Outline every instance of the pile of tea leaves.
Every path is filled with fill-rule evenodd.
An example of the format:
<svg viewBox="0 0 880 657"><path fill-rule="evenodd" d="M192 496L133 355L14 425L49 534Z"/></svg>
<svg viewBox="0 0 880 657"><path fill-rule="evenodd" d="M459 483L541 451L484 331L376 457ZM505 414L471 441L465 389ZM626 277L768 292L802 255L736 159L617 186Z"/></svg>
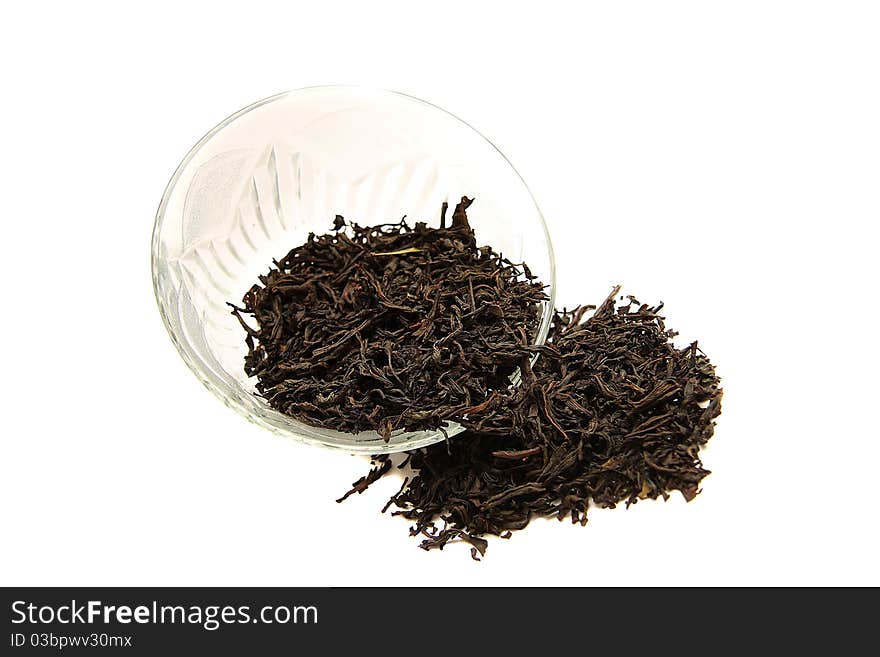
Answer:
<svg viewBox="0 0 880 657"><path fill-rule="evenodd" d="M453 211L450 226L446 226L447 204L442 205L439 230L420 222L411 227L406 221L369 227L350 224L337 215L332 233L318 236L310 234L306 243L290 251L244 295L242 308L229 303L247 334L246 374L257 377L257 390L272 407L309 425L353 433L374 429L387 441L395 430L443 429L446 421L468 415L494 391L505 390L520 361L543 348L529 345L538 325L540 304L547 299L543 286L524 265L515 265L487 246L478 246L466 212L473 199L463 198Z"/></svg>
<svg viewBox="0 0 880 657"><path fill-rule="evenodd" d="M441 208L439 229L401 221L366 228L337 216L331 234L309 235L306 243L290 251L245 294L242 307L229 304L246 332L245 372L257 378L256 388L272 407L310 425L346 432L377 431L387 441L395 430L445 429L448 422L458 422L465 430L441 443L408 452L398 467L406 471L402 486L383 508L408 520L423 549L442 548L450 542L468 542L475 560L485 553L490 535L507 538L537 517L554 517L585 525L590 506L609 508L679 492L691 502L707 472L698 455L713 433L723 394L713 366L695 343L677 348L658 306L645 305L615 288L603 303L556 311L546 345L533 346L546 289L524 264L514 264L488 246L478 246L466 212L473 200L463 197L446 226L447 204ZM364 490L394 469L390 456L375 456L371 468L338 502ZM519 367L520 385L509 385Z"/></svg>
<svg viewBox="0 0 880 657"><path fill-rule="evenodd" d="M681 350L671 342L676 332L666 329L660 306L648 307L631 296L618 300L619 287L597 308L590 305L556 313L548 344L533 369L525 357L521 359L522 385L495 393L459 420L468 430L442 443L410 452L401 466L411 471L400 490L385 506L412 522L410 533L422 536L421 548L443 548L450 540L470 542L472 558L486 553L486 534L507 538L537 517L570 518L573 523L586 524L589 506L612 508L621 502L628 506L642 499L664 497L677 490L690 502L698 493L701 480L710 472L702 466L698 452L712 436L716 417L720 414L722 392L713 366L694 342ZM388 456L378 456L370 473L356 483L346 496L364 489L392 469Z"/></svg>

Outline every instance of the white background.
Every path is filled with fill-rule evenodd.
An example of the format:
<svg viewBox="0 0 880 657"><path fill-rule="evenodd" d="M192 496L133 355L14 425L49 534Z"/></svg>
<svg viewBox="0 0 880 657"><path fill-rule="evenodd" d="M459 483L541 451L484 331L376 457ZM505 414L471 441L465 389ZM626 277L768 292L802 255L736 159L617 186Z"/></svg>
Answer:
<svg viewBox="0 0 880 657"><path fill-rule="evenodd" d="M880 584L877 556L878 385L877 224L880 194L880 10L871 2L628 2L624 3L314 2L303 3L16 3L5 9L0 32L0 176L2 191L3 415L0 421L0 583L7 585L740 584ZM724 413L703 461L713 471L695 502L641 503L629 510L594 511L586 528L539 520L509 541L492 541L484 563L473 563L464 545L426 553L407 534L408 522L377 513L398 482L391 479L339 506L333 501L367 468L364 459L286 441L251 425L221 405L183 365L166 334L153 301L148 256L153 216L165 185L183 155L208 129L239 108L278 91L322 83L352 83L396 89L424 98L464 118L494 141L526 178L548 221L556 248L560 303L598 302L617 281L644 301L666 301L668 322L686 341L697 337L725 380Z"/></svg>

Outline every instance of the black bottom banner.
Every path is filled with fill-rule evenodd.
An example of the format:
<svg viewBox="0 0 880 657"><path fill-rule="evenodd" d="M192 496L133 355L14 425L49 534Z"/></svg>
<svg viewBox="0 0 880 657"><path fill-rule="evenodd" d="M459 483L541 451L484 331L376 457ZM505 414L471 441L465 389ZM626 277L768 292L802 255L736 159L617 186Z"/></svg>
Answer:
<svg viewBox="0 0 880 657"><path fill-rule="evenodd" d="M459 653L481 648L523 647L535 641L551 647L562 642L573 646L617 648L630 655L638 646L656 649L689 645L695 650L706 639L733 648L790 648L799 644L839 651L857 645L872 624L874 591L783 589L444 589L392 588L371 589L265 588L7 588L2 590L5 624L0 653L7 655L90 653L144 655L220 652L224 654L291 654L302 649L330 649L418 651L430 647Z"/></svg>

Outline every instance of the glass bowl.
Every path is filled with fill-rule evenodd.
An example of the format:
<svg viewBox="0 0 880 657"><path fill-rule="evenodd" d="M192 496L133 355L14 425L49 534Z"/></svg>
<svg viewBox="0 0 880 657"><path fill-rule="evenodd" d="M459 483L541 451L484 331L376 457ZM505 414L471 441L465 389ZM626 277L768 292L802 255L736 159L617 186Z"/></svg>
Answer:
<svg viewBox="0 0 880 657"><path fill-rule="evenodd" d="M307 442L359 453L389 453L426 446L446 438L441 431L395 432L387 443L376 432L344 433L309 426L272 409L255 391L255 380L244 374L245 335L225 302L237 302L272 262L306 240L308 232L329 233L336 213L365 225L399 220L403 216L439 227L439 208L444 200L452 207L464 194L476 199L468 213L479 243L489 245L514 262L524 262L547 287L549 299L543 306L534 344L544 343L553 314L555 268L551 243L544 220L527 186L505 157L479 133L458 118L424 101L394 92L342 86L326 86L296 90L261 100L229 117L200 140L185 157L166 187L155 221L151 257L154 289L161 317L184 362L220 400L247 419L278 434ZM445 429L450 437L462 429L452 423Z"/></svg>

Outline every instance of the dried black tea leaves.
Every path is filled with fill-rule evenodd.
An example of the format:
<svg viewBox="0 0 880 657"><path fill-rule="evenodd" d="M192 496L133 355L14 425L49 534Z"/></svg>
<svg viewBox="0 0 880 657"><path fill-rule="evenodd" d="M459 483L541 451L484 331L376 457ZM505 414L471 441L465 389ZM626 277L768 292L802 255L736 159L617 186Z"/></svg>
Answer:
<svg viewBox="0 0 880 657"><path fill-rule="evenodd" d="M273 408L313 426L354 433L373 429L387 441L393 431L436 429L485 402L493 390L504 390L522 359L539 349L530 345L538 325L540 305L546 298L544 287L525 266L512 263L487 246L478 246L466 214L473 199L462 198L446 227L446 203L442 204L440 228L402 221L365 228L336 216L333 232L318 236L310 234L306 243L290 251L244 295L243 307L230 306L247 333L246 374L257 377L257 390Z"/></svg>
<svg viewBox="0 0 880 657"><path fill-rule="evenodd" d="M586 321L582 319L594 306L556 313L548 343L551 348L539 358L533 370L523 358L521 386L491 395L489 402L472 410L462 422L468 430L442 443L409 453L406 463L414 472L388 504L397 508L394 513L414 522L410 533L423 536L422 548L441 548L452 540L464 540L472 544L486 534L509 538L511 531L524 528L533 518L551 516L585 525L589 505L610 508L648 498L666 497L676 489L690 502L698 493L701 480L709 473L701 464L698 450L711 438L723 395L714 368L695 343L680 350L673 345L674 332L666 329L659 307L649 307L630 297L616 305L617 287ZM472 555L486 551L483 542Z"/></svg>
<svg viewBox="0 0 880 657"><path fill-rule="evenodd" d="M373 483L381 478L391 469L392 465L390 458L386 455L375 455L371 460L372 467L368 474L360 478L356 481L352 483L352 488L348 491L340 498L336 500L339 504L355 493L361 494Z"/></svg>
<svg viewBox="0 0 880 657"><path fill-rule="evenodd" d="M651 307L614 290L601 305L556 312L546 345L532 346L545 289L524 264L513 264L488 246L478 246L466 213L472 201L465 197L456 207L448 227L443 203L439 228L404 221L365 228L337 216L332 233L309 236L307 242L289 252L245 294L242 308L230 304L246 332L245 372L257 378L257 390L273 408L315 426L356 433L372 428L388 440L394 430L442 429L452 419L466 430L444 442L408 452L402 465L411 471L384 509L409 520L424 549L441 548L451 542L468 542L475 560L486 554L488 534L507 538L537 517L554 517L585 525L590 505L607 508L680 492L688 502L695 497L706 474L698 453L713 434L723 392L713 366L695 343L678 349L661 315L662 305ZM389 456L375 456L371 468L337 502L363 491L393 469ZM510 375L519 367L520 385L510 386Z"/></svg>

